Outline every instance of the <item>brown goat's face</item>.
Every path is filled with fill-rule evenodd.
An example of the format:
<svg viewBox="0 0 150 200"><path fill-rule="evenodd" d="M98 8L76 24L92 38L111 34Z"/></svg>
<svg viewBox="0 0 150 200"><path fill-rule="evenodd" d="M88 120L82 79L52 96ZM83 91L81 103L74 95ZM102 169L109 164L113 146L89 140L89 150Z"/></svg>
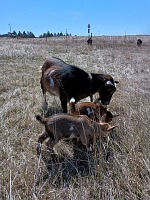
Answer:
<svg viewBox="0 0 150 200"><path fill-rule="evenodd" d="M111 131L116 127L118 126L112 126L104 121L106 121L106 114L104 114L101 118L100 123L102 132L104 132L104 136L106 132L107 133Z"/></svg>
<svg viewBox="0 0 150 200"><path fill-rule="evenodd" d="M101 130L105 133L109 132L115 128L117 126L112 126L107 123L103 122L105 123L100 123L101 125Z"/></svg>

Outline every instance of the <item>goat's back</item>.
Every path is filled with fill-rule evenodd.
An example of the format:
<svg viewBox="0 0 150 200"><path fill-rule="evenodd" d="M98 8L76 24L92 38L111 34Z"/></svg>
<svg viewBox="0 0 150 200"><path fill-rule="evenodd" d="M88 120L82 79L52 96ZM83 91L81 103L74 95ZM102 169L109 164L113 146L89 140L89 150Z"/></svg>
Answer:
<svg viewBox="0 0 150 200"><path fill-rule="evenodd" d="M64 89L64 93L66 93L68 97L69 101L73 96L77 102L78 101L90 95L91 87L91 80L89 74L83 70L75 66L71 65L68 66L70 67L64 67L61 71L61 85L63 91Z"/></svg>
<svg viewBox="0 0 150 200"><path fill-rule="evenodd" d="M55 114L49 117L45 118L39 115L36 115L36 119L42 123L43 124L45 124L50 125L48 124L55 122L53 123L58 123L63 122L65 126L65 122L69 122L76 123L87 122L85 123L91 124L91 121L87 116L83 115L78 115L74 116L70 114L64 113L58 113L60 114Z"/></svg>
<svg viewBox="0 0 150 200"><path fill-rule="evenodd" d="M53 66L54 66L60 69L61 68L68 66L68 64L64 62L64 61L59 58L55 57L51 57L47 58L42 67L42 72L45 72L46 71Z"/></svg>
<svg viewBox="0 0 150 200"><path fill-rule="evenodd" d="M42 118L44 117L38 115L37 114L36 119L46 126L46 130L51 136L52 132L54 136L56 132L57 136L58 137L69 137L72 133L76 135L78 137L80 133L84 132L85 131L89 134L88 132L93 132L93 129L91 121L88 117L83 115L81 116L75 116L67 114L57 114L47 118Z"/></svg>

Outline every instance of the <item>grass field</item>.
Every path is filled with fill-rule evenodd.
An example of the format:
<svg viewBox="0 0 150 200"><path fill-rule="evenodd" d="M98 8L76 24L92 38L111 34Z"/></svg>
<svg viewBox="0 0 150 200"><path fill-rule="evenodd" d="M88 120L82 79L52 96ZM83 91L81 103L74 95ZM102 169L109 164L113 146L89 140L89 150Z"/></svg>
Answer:
<svg viewBox="0 0 150 200"><path fill-rule="evenodd" d="M141 36L143 43L141 47L137 47L136 42L139 37L133 36L125 37L93 37L93 46L86 45L86 37L55 38L51 38L47 40L38 38L32 39L20 39L0 38L0 119L1 123L0 132L0 199L19 200L25 199L60 200L64 199L73 200L91 200L95 199L110 200L146 200L150 199L150 36ZM36 148L38 135L42 133L44 127L35 120L35 114L42 114L42 92L40 86L40 77L39 68L48 56L55 56L60 58L70 64L76 65L89 72L102 73L107 73L113 76L115 80L120 81L108 107L111 112L120 115L113 120L112 124L118 126L114 131L107 147L105 143L100 142L94 145L94 150L89 156L84 149L77 146L71 142L60 142L55 148L55 163L51 159L51 155L43 144L43 149L42 156L39 160L36 153ZM58 98L48 95L50 114L60 112L60 102Z"/></svg>

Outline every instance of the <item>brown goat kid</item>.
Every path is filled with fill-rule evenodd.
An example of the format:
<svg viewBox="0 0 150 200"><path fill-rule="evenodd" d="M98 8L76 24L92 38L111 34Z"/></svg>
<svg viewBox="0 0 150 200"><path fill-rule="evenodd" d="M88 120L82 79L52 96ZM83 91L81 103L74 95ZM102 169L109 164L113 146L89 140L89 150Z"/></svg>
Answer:
<svg viewBox="0 0 150 200"><path fill-rule="evenodd" d="M97 122L100 122L100 118L105 114L106 114L105 122L107 123L111 122L114 117L118 116L119 115L114 115L109 111L107 111L107 107L105 105L105 107L99 102L99 98L97 99L93 102L80 102L76 103L76 104L72 102L70 104L69 102L70 110L70 114L75 115L85 115L89 117L91 119Z"/></svg>
<svg viewBox="0 0 150 200"><path fill-rule="evenodd" d="M110 131L116 127L117 126L111 126L107 123L105 123L105 119L106 115L105 115L101 118L101 122L99 123L96 122L91 120L86 116L85 115L75 116L67 114L58 114L52 116L48 118L45 118L39 115L36 115L36 119L45 126L45 132L39 136L38 140L37 151L38 156L41 152L41 146L44 141L48 138L50 138L47 143L47 147L48 145L52 150L54 146L54 145L62 139L67 138L78 138L81 140L82 144L86 146L88 151L91 151L91 146L90 148L91 143L90 141L94 138L107 138Z"/></svg>

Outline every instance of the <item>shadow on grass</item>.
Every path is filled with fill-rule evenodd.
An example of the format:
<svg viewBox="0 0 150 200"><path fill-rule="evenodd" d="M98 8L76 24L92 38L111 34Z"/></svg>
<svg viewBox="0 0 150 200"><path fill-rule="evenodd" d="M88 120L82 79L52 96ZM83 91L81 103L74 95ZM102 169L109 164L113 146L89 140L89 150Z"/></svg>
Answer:
<svg viewBox="0 0 150 200"><path fill-rule="evenodd" d="M49 150L47 149L42 152L41 157L41 158L44 163L45 167L45 171L43 175L42 176L39 174L37 179L36 186L37 187L47 182L50 185L57 188L66 187L68 187L73 184L74 186L78 186L79 182L83 177L96 177L98 166L104 167L103 164L106 166L105 164L112 161L110 161L110 156L112 160L113 154L112 156L112 151L109 147L109 149L105 148L106 143L100 142L96 143L96 148L94 148L92 152L87 152L87 150L85 146L84 146L80 143L75 140L71 142L72 147L73 147L72 151L73 153L71 157L66 155L64 156L63 154L54 152L53 150Z"/></svg>
<svg viewBox="0 0 150 200"><path fill-rule="evenodd" d="M92 153L87 152L86 148L82 145L81 144L76 145L76 142L73 142L73 156L71 157L62 155L57 153L52 150L47 150L42 152L41 157L41 158L44 163L46 168L45 173L42 178L42 180L40 176L36 183L37 187L41 182L49 181L49 184L58 187L68 187L73 181L75 185L76 180L75 179L80 176L86 176L94 173L94 161L92 155Z"/></svg>

